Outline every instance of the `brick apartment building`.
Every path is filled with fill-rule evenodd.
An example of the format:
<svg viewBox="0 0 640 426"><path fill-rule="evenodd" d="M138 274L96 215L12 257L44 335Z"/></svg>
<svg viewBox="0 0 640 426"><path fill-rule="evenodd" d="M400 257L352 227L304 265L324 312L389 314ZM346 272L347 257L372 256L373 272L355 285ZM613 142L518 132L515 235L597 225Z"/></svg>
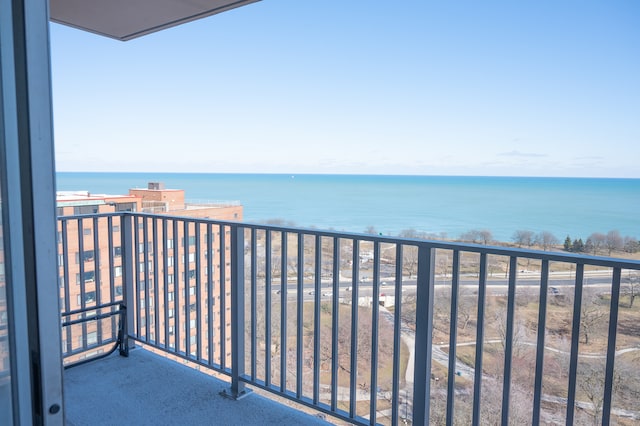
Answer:
<svg viewBox="0 0 640 426"><path fill-rule="evenodd" d="M238 202L186 202L184 189L165 189L163 183L150 183L146 189L130 189L128 195L99 195L86 192L61 192L57 194L58 222L58 257L61 312L87 311L63 317L63 321L71 321L109 310L94 311L91 307L122 300L125 275L123 256L133 257L132 277L133 287L140 295L138 304L127 307L127 314L135 316L136 333L145 340L172 348L193 356L221 360L222 355L209 352L209 339L198 340L197 336L207 336L217 343L221 336L230 336L229 329L221 330L220 316L230 317L229 309L221 313L221 305L229 307L230 260L229 229L198 221L179 219L177 217L237 221L242 221L243 208ZM116 317L62 327L63 352L69 361L98 354L109 349L104 343L116 336ZM125 211L157 214L131 218L131 225L127 225L121 216L103 215ZM124 226L131 226L128 254L123 242L128 241L121 235ZM221 294L220 278L225 275L225 294ZM78 215L92 216L69 218ZM161 336L156 330L164 330ZM226 303L220 304L222 296Z"/></svg>

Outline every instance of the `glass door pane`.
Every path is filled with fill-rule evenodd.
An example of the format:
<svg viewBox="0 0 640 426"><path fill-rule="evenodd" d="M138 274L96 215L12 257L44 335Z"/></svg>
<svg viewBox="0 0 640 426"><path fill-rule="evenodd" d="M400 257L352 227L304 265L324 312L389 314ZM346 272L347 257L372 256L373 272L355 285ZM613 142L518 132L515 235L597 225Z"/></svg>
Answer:
<svg viewBox="0 0 640 426"><path fill-rule="evenodd" d="M4 252L4 235L2 223L2 198L0 194L0 424L7 425L13 423L12 412L11 381L10 358L8 327L9 316L7 310L7 301Z"/></svg>

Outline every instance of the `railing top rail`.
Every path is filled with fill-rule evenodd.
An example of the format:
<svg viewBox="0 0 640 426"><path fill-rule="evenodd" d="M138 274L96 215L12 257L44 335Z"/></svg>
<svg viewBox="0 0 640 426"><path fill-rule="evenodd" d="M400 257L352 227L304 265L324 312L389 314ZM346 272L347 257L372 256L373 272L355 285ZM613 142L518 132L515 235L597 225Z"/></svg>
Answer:
<svg viewBox="0 0 640 426"><path fill-rule="evenodd" d="M119 216L129 215L141 217L158 218L169 220L185 220L193 223L212 224L232 227L236 226L248 229L265 230L280 232L296 233L313 236L327 237L393 244L409 245L431 249L439 249L502 256L514 256L522 258L598 266L612 268L618 267L624 269L640 270L640 260L627 259L579 254L486 245L471 243L399 237L306 228L232 221L226 221L204 218L196 218L185 216L163 215L141 212L114 212L83 215L59 216L59 220L72 220L77 218Z"/></svg>

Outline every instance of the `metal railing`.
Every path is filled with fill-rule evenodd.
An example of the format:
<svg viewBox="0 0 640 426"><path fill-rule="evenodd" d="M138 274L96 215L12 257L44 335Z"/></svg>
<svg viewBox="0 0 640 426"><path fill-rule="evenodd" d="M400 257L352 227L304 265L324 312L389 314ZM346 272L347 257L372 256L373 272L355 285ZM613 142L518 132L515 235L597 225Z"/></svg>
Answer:
<svg viewBox="0 0 640 426"><path fill-rule="evenodd" d="M227 395L236 398L245 395L247 383L345 420L363 424L444 423L530 422L536 425L547 418L569 424L590 415L606 424L615 416L635 418L639 414L627 406L627 394L634 391L620 370L640 345L637 329L627 326L637 314L630 295L640 270L639 261L500 247L355 234L126 212L120 213L59 218L62 311L73 312L115 302L126 305L128 338L152 348L230 376L232 385ZM74 354L117 339L115 321L109 318L104 325L63 333L65 352ZM592 380L600 386L593 395L584 390ZM625 347L617 348L619 334ZM86 336L96 331L89 345Z"/></svg>

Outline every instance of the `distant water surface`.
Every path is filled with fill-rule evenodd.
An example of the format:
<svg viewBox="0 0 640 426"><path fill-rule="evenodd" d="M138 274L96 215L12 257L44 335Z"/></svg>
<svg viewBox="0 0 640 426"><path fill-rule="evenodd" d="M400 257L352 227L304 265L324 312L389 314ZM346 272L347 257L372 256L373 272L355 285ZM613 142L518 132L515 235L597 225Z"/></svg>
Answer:
<svg viewBox="0 0 640 426"><path fill-rule="evenodd" d="M586 239L591 233L618 230L624 236L640 237L640 179L553 178L429 176L329 175L237 174L139 173L95 173L57 172L57 190L86 190L94 193L125 194L129 188L144 187L151 181L164 182L167 188L185 189L187 199L238 200L244 205L244 221L259 222L276 218L291 222L298 226L356 232L362 232L369 226L386 235L397 235L400 231L411 228L423 232L446 235L453 239L472 229L489 229L497 240L510 241L515 230L550 231L563 241L566 236Z"/></svg>

